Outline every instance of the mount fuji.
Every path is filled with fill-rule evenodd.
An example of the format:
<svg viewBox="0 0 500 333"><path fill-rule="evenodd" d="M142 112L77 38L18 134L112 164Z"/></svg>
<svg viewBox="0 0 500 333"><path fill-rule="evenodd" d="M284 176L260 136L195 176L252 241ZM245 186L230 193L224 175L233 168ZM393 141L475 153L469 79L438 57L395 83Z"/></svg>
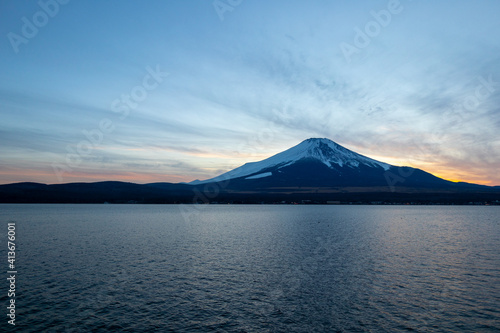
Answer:
<svg viewBox="0 0 500 333"><path fill-rule="evenodd" d="M352 151L326 138L310 138L291 148L259 162L248 163L244 165L213 178L201 181L197 180L189 184L196 185L221 182L226 182L230 188L241 190L246 189L284 188L299 187L380 187L385 186L391 188L395 186L430 188L454 186L457 184L437 177L419 169L395 166L375 160Z"/></svg>
<svg viewBox="0 0 500 333"><path fill-rule="evenodd" d="M279 170L298 163L308 162L322 163L333 171L338 171L343 168L347 167L353 169L358 168L361 166L386 170L390 169L390 165L369 158L349 150L326 138L310 138L291 148L259 162L253 162L249 163L213 178L202 181L197 180L190 183L194 185L213 182L224 181L230 179L245 177L245 179L257 179L271 176L277 173L281 173L285 170Z"/></svg>

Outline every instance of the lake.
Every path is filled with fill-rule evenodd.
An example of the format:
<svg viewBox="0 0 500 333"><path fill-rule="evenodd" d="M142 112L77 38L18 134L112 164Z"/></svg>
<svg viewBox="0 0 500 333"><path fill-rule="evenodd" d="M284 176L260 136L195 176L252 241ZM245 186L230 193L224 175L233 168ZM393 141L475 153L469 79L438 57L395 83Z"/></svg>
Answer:
<svg viewBox="0 0 500 333"><path fill-rule="evenodd" d="M347 206L287 205L0 205L0 218L2 222L1 255L4 261L4 285L0 302L4 310L2 329L12 328L6 316L8 303L7 222L15 222L16 234L16 329L25 332L57 331L66 332L114 331L129 332L378 332L401 331L434 332L500 332L500 206Z"/></svg>

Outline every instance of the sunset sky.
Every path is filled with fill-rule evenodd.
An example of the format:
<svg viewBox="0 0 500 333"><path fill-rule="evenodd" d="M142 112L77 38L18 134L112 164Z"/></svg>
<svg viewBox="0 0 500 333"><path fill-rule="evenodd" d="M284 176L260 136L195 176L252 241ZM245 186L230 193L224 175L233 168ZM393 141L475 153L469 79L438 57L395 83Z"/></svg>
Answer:
<svg viewBox="0 0 500 333"><path fill-rule="evenodd" d="M137 182L177 182L210 178L248 162L261 160L313 137L328 138L349 149L387 163L417 167L444 178L500 186L500 5L500 1L319 1L212 0L208 1L61 1L52 0L26 1L6 0L0 3L0 184L29 181L49 183L87 182L113 180Z"/></svg>

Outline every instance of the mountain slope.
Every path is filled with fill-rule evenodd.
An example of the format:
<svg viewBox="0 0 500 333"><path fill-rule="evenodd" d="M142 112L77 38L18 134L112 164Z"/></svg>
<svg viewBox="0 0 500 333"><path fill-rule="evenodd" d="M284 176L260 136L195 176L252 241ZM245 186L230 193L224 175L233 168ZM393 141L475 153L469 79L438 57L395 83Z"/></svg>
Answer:
<svg viewBox="0 0 500 333"><path fill-rule="evenodd" d="M259 162L251 162L216 177L202 181L197 180L189 183L193 185L216 182L248 176L255 178L261 178L273 175L266 170L278 170L304 160L315 160L332 169L348 167L349 168L358 168L362 166L373 168L380 168L387 171L391 166L385 163L377 161L347 149L328 139L310 138L291 148Z"/></svg>
<svg viewBox="0 0 500 333"><path fill-rule="evenodd" d="M452 190L466 188L484 188L484 186L464 183L456 183L448 181L416 168L395 166L369 158L343 147L328 139L321 138L310 138L293 147L259 162L249 163L213 178L202 181L193 181L190 185L199 185L225 182L220 187L228 190L241 191L256 191L261 192L279 189L295 190L300 187L330 188L347 187L354 187L373 188L394 191L396 186L407 189L435 189Z"/></svg>

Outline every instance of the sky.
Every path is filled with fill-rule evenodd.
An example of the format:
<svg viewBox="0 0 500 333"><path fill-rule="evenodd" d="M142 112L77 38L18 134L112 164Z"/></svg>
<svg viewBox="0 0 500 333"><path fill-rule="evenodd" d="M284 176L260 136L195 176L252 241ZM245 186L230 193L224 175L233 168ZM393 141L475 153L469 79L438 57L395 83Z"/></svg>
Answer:
<svg viewBox="0 0 500 333"><path fill-rule="evenodd" d="M213 177L248 162L262 160L312 137L328 138L349 149L387 163L417 167L449 180L500 186L500 36L500 1L432 1L406 0L374 1L210 0L206 1L54 0L27 1L5 0L0 3L0 184L30 181L50 184L112 180L140 183L161 182L185 182Z"/></svg>

